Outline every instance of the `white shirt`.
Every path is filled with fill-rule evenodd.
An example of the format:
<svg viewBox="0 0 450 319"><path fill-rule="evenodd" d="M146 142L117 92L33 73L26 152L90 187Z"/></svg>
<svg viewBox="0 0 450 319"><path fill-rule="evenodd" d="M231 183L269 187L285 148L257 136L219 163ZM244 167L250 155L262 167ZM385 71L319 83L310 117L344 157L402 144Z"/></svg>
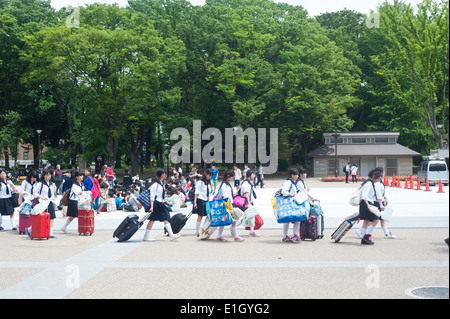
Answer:
<svg viewBox="0 0 450 319"><path fill-rule="evenodd" d="M358 167L354 166L351 167L351 172L352 174L356 174L358 169Z"/></svg>
<svg viewBox="0 0 450 319"><path fill-rule="evenodd" d="M233 199L233 190L231 185L227 185L226 183L223 183L220 190L221 194L223 199L227 199L227 198L231 200L232 203Z"/></svg>
<svg viewBox="0 0 450 319"><path fill-rule="evenodd" d="M75 181L72 185L70 194L69 199L70 200L74 200L79 201L82 191L83 191L81 185L80 185L76 182Z"/></svg>
<svg viewBox="0 0 450 319"><path fill-rule="evenodd" d="M377 201L377 199L375 195L375 192L373 184L371 181L367 181L362 187L361 192L361 200L366 200L373 203Z"/></svg>
<svg viewBox="0 0 450 319"><path fill-rule="evenodd" d="M247 179L245 179L242 184L241 187L240 191L243 197L247 193L249 194L249 198L251 202L252 200L253 193L252 189L252 185L251 182Z"/></svg>
<svg viewBox="0 0 450 319"><path fill-rule="evenodd" d="M375 187L377 198L377 200L381 200L384 201L385 189L385 188L384 184L380 181L380 182L375 183Z"/></svg>
<svg viewBox="0 0 450 319"><path fill-rule="evenodd" d="M302 193L306 194L308 193L305 187L304 181L300 179L298 179L297 182L297 189L298 189L297 193Z"/></svg>
<svg viewBox="0 0 450 319"><path fill-rule="evenodd" d="M161 182L157 182L153 184L150 189L150 200L153 201L155 200L155 196L157 201L162 203L164 199L163 196L164 191L164 187L159 183Z"/></svg>
<svg viewBox="0 0 450 319"><path fill-rule="evenodd" d="M235 175L235 180L240 180L242 177L242 173L240 169L238 169L234 171Z"/></svg>
<svg viewBox="0 0 450 319"><path fill-rule="evenodd" d="M1 185L0 194L0 198L4 199L5 198L10 198L12 194L11 186L9 184L5 185L2 180L1 182L0 180ZM7 193L7 188L9 191L9 193Z"/></svg>
<svg viewBox="0 0 450 319"><path fill-rule="evenodd" d="M50 194L51 196L49 198L49 188L46 184L45 186L45 182L41 182L34 186L33 196L34 194L37 198L37 196L41 196L48 199L53 201L54 200L56 199L55 190L55 185L54 183L49 182L49 184L51 183L50 188Z"/></svg>
<svg viewBox="0 0 450 319"><path fill-rule="evenodd" d="M30 183L26 180L25 179L22 183L21 187L20 192L24 198L34 199L35 196L33 195L34 191L34 187L35 188L40 184L36 181L32 184Z"/></svg>
<svg viewBox="0 0 450 319"><path fill-rule="evenodd" d="M211 190L211 186L210 185L206 185L202 180L198 180L195 185L195 195L199 195L198 196L197 198L202 200L204 201L208 201L209 199L209 191Z"/></svg>
<svg viewBox="0 0 450 319"><path fill-rule="evenodd" d="M283 183L282 190L282 195L285 197L289 195L290 194L295 194L299 192L298 188L292 180L288 179ZM299 180L298 183L301 183Z"/></svg>

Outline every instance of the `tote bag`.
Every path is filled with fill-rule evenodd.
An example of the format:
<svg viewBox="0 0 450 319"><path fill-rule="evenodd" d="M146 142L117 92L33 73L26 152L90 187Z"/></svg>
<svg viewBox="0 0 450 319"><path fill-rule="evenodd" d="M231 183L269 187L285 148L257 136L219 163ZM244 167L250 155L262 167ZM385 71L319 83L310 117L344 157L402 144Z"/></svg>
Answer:
<svg viewBox="0 0 450 319"><path fill-rule="evenodd" d="M206 208L207 214L209 218L211 227L218 227L231 225L234 222L229 212L229 208L227 205L228 200L221 199L217 199L212 201L206 202Z"/></svg>
<svg viewBox="0 0 450 319"><path fill-rule="evenodd" d="M303 204L299 204L295 201L293 197L276 197L276 218L278 223L300 222L307 221L309 216L310 206L309 202L305 201Z"/></svg>

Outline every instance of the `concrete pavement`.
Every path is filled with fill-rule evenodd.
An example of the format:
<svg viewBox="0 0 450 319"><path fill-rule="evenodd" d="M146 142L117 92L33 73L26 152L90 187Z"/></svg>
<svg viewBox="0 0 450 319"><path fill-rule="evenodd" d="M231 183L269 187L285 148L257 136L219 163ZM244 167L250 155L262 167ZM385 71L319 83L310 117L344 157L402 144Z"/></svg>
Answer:
<svg viewBox="0 0 450 319"><path fill-rule="evenodd" d="M283 181L266 181L267 188L257 190L258 199L256 203L265 222L258 238L249 237L247 231L240 229L239 234L247 240L241 243L233 243L228 228L223 232L228 242L216 242L214 234L211 240L201 241L194 237L195 217L190 219L179 240L172 242L162 234L162 223L157 223L152 232L155 242L142 242L144 230L140 230L128 243L118 243L112 238L112 231L128 213L104 213L96 217L96 231L92 237L78 236L76 220L69 228L69 235L58 232L65 220L59 215L55 222L57 239L46 241L31 241L28 237L9 231L0 233L1 248L0 265L2 276L0 283L0 298L186 298L190 299L217 298L233 299L240 298L412 298L406 293L410 288L426 286L449 286L449 250L443 239L448 238L449 188L444 186L445 194L430 192L387 188L387 194L395 213L391 228L398 237L395 241L384 239L379 228L374 231L375 246L362 246L353 229L339 244L330 240L331 234L344 217L351 214L355 208L348 205L347 200L356 185L323 183L313 180L307 180L312 192L320 198L325 214L325 238L314 242L306 241L299 244L281 242L281 225L277 224L270 206L270 199ZM4 216L3 227L9 229L9 221ZM130 285L130 277L137 279Z"/></svg>

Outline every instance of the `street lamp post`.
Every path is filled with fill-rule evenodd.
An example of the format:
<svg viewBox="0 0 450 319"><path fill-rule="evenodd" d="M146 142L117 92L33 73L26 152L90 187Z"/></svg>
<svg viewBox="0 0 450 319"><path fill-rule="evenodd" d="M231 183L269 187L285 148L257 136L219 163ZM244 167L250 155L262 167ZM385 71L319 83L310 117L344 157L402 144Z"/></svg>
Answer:
<svg viewBox="0 0 450 319"><path fill-rule="evenodd" d="M342 134L336 133L335 133L332 135L335 139L335 177L338 177L338 164L337 141L338 137Z"/></svg>
<svg viewBox="0 0 450 319"><path fill-rule="evenodd" d="M37 131L36 129L36 131L38 135L38 155L37 153L38 157L38 169L40 166L40 136L43 131L43 130L38 129Z"/></svg>

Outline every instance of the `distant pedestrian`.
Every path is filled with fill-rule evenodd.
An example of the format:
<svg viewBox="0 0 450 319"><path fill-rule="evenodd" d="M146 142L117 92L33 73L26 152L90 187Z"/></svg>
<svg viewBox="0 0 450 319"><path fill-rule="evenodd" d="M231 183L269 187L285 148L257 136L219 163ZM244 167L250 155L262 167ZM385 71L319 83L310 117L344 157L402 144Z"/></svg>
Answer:
<svg viewBox="0 0 450 319"><path fill-rule="evenodd" d="M357 183L357 175L358 167L354 164L352 164L350 169L352 178L352 183Z"/></svg>
<svg viewBox="0 0 450 319"><path fill-rule="evenodd" d="M351 170L351 164L349 161L346 166L344 168L344 172L346 176L346 183L349 183L349 177Z"/></svg>
<svg viewBox="0 0 450 319"><path fill-rule="evenodd" d="M73 179L69 197L69 202L67 212L67 219L65 225L60 230L66 234L68 225L76 218L78 218L78 202L80 198L83 191L83 183L82 185L83 175L78 171L74 171L72 175L74 179Z"/></svg>

